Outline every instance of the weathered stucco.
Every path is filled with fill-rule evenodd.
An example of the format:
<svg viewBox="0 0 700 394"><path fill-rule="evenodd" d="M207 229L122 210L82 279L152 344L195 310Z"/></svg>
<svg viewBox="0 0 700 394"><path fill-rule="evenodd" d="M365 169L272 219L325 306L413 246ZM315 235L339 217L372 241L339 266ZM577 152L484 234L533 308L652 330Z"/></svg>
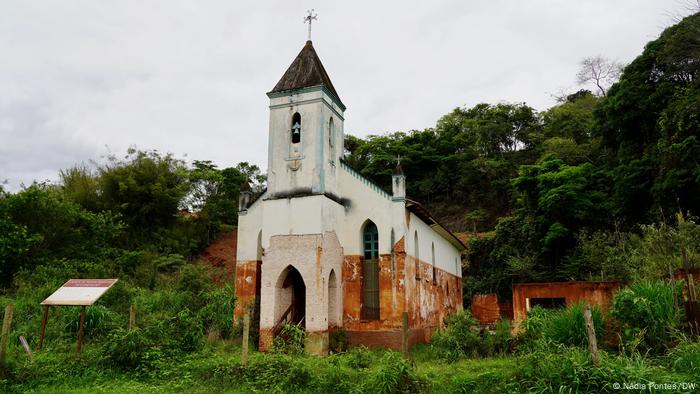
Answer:
<svg viewBox="0 0 700 394"><path fill-rule="evenodd" d="M379 289L380 293L380 319L372 321L361 320L362 300L362 286L363 274L362 270L363 256L346 255L343 262L344 300L343 321L344 327L349 331L350 343L354 342L352 337L366 338L366 335L358 335L356 331L374 331L378 335L383 335L378 331L388 331L399 333L402 326L402 317L404 310L409 314L409 328L430 331L443 323L445 317L462 309L462 295L461 278L437 268L435 282L432 277L433 269L432 265L421 261L420 266L423 273L420 279L415 276L415 256L406 256L403 237L394 247L394 267L392 268L392 254L380 255ZM422 334L421 342L427 341L429 334Z"/></svg>

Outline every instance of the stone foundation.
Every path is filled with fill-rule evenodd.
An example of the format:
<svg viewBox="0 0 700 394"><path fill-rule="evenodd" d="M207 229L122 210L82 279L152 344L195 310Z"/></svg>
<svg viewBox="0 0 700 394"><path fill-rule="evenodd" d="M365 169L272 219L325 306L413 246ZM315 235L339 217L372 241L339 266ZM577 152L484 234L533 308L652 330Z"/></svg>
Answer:
<svg viewBox="0 0 700 394"><path fill-rule="evenodd" d="M305 338L305 351L307 354L323 356L328 354L329 348L329 334L326 330L326 332L307 332Z"/></svg>

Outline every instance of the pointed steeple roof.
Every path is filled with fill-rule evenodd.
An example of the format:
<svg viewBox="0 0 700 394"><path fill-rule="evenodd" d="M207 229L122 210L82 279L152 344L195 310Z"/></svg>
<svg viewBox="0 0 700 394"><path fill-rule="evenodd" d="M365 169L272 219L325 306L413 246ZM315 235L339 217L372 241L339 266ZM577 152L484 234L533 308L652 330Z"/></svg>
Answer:
<svg viewBox="0 0 700 394"><path fill-rule="evenodd" d="M302 49L279 81L269 93L274 93L316 86L324 86L340 101L339 97L310 40L308 40Z"/></svg>

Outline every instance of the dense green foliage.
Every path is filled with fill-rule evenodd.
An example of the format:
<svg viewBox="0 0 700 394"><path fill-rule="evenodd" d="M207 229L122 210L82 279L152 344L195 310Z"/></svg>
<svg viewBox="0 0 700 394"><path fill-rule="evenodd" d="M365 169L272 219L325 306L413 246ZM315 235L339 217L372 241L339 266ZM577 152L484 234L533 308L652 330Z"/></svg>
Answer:
<svg viewBox="0 0 700 394"><path fill-rule="evenodd" d="M680 334L679 328L683 317L683 311L674 302L674 290L676 294L676 300L682 299L679 285L675 289L669 285L659 281L640 281L627 288L620 290L615 296L611 313L613 317L622 324L621 333L623 344L630 347L659 352L670 347Z"/></svg>
<svg viewBox="0 0 700 394"><path fill-rule="evenodd" d="M486 357L505 354L509 349L511 327L508 321L502 321L496 325L494 332L480 328L478 323L468 311L461 311L445 319L446 328L437 330L432 338L431 342L439 356L447 360L453 361L465 357Z"/></svg>
<svg viewBox="0 0 700 394"><path fill-rule="evenodd" d="M585 307L581 302L564 309L554 310L548 310L538 307L533 308L528 315L528 319L523 322L523 327L518 339L519 345L528 348L533 344L543 339L549 342L569 346L575 346L583 348L588 347L588 342L583 311ZM605 336L605 329L602 312L599 307L593 306L591 312L597 341L602 344Z"/></svg>

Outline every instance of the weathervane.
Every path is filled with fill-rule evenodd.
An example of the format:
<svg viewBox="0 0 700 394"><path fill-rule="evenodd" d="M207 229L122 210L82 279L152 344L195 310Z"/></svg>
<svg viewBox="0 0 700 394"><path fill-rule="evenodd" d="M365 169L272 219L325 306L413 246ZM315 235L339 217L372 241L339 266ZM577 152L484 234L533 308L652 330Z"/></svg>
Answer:
<svg viewBox="0 0 700 394"><path fill-rule="evenodd" d="M312 22L313 20L317 20L317 14L314 13L315 9L310 9L312 10L307 10L307 15L304 19L304 23L308 23L309 24L308 31L308 41L311 41L311 28Z"/></svg>

